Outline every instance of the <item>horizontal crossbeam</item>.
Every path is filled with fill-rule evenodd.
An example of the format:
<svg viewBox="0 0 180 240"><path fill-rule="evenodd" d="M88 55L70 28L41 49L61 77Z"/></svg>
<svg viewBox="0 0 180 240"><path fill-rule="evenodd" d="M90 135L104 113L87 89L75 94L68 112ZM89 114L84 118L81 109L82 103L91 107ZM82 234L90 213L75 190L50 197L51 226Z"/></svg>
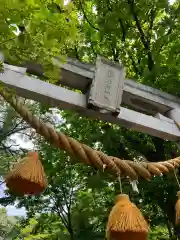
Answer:
<svg viewBox="0 0 180 240"><path fill-rule="evenodd" d="M142 84L136 82L136 81L129 79L125 79L122 100L123 103L129 106L133 107L133 109L141 111L145 113L152 114L160 113L164 115L168 111L175 108L180 110L180 98L176 97L172 95ZM54 64L60 68L62 68L59 83L63 85L74 89L78 89L85 93L88 89L91 84L94 77L95 65L85 64L73 59L68 59L66 63L62 64L57 58L54 58ZM27 63L25 66L27 67L27 71L36 75L43 75L43 71L42 66L34 63Z"/></svg>
<svg viewBox="0 0 180 240"><path fill-rule="evenodd" d="M137 110L140 110L146 113L153 114L159 113L164 114L168 111L172 109L178 108L180 111L180 98L174 96L170 94L166 93L148 86L129 79L125 79L124 84L123 94L122 101L123 103L132 107ZM87 88L91 83L94 76L95 66L87 64L84 64L76 60L69 59L66 64L63 64L55 58L54 63L57 66L62 67L62 79L61 81L63 85L67 85L70 87L75 87L83 92L85 92ZM71 74L71 78L66 77L67 74Z"/></svg>
<svg viewBox="0 0 180 240"><path fill-rule="evenodd" d="M87 100L86 95L82 94L60 87L40 80L36 78L31 77L24 75L25 69L21 68L12 68L11 70L9 65L5 65L5 71L0 76L0 80L5 84L11 88L15 88L17 92L20 96L40 102L44 104L48 104L54 107L58 107L62 109L70 109L74 111L78 112L83 115L88 116L105 121L117 124L124 127L128 128L133 129L140 132L147 133L154 136L173 141L178 141L180 138L180 132L176 124L172 120L167 121L163 119L158 119L152 116L149 116L135 111L120 107L120 114L116 117L109 114L101 113L87 108Z"/></svg>

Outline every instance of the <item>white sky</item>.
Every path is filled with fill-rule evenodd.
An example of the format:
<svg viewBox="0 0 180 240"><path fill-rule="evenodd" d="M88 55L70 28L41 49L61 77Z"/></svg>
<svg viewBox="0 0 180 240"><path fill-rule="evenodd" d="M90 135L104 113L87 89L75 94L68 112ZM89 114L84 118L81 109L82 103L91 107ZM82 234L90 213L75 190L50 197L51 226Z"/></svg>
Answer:
<svg viewBox="0 0 180 240"><path fill-rule="evenodd" d="M169 1L172 5L176 0L169 0Z"/></svg>
<svg viewBox="0 0 180 240"><path fill-rule="evenodd" d="M26 212L25 208L21 208L19 209L15 207L16 203L15 205L9 205L6 207L7 213L7 215L12 216L24 216L24 217L26 216ZM1 185L0 188L0 198L4 197L5 195L4 196L5 185ZM4 207L2 206L0 205L0 207Z"/></svg>
<svg viewBox="0 0 180 240"><path fill-rule="evenodd" d="M67 5L70 1L71 0L64 0L64 5Z"/></svg>

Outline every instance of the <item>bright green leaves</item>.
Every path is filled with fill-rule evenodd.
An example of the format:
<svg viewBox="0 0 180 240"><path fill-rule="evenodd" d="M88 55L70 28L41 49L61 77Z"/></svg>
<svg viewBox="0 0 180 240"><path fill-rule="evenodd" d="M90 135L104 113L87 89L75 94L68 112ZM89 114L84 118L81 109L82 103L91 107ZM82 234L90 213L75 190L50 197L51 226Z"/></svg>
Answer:
<svg viewBox="0 0 180 240"><path fill-rule="evenodd" d="M19 233L17 237L16 236L15 240L19 240L23 238L25 240L36 240L47 239L51 239L51 235L47 233L37 233L36 235L35 230L36 228L39 223L37 219L33 218L30 218L27 224L24 228L21 228L19 224ZM18 229L18 226L17 227Z"/></svg>
<svg viewBox="0 0 180 240"><path fill-rule="evenodd" d="M7 216L7 210L4 208L0 208L0 234L1 232L0 239L4 240L3 239L11 240L13 236L14 237L17 232L16 233L16 228L15 226L18 220L17 218L11 216Z"/></svg>
<svg viewBox="0 0 180 240"><path fill-rule="evenodd" d="M81 59L87 61L94 61L97 55L100 54L108 58L117 62L121 61L126 68L127 77L132 78L136 80L168 92L178 95L180 91L179 68L179 54L177 54L177 50L179 47L178 41L179 31L179 18L180 2L176 1L174 4L170 4L167 0L157 1L158 0L150 1L143 0L139 1L130 0L116 1L111 1L107 0L99 1L93 0L95 1L76 1L76 5L80 12L81 18L80 24L81 34L81 41L77 44L75 54L77 56ZM176 49L176 53L175 54L172 48Z"/></svg>
<svg viewBox="0 0 180 240"><path fill-rule="evenodd" d="M78 38L77 23L77 18L75 10L72 3L65 6L63 5L63 1L43 1L45 0L34 1L30 0L26 1L15 0L6 2L0 0L0 7L2 12L0 15L0 28L1 32L0 43L2 41L1 48L5 53L6 59L15 64L32 60L42 64L47 72L48 77L53 78L54 69L52 66L52 57L57 56L62 56L66 55L66 48L71 46L74 40ZM13 34L16 27L18 30L18 35Z"/></svg>
<svg viewBox="0 0 180 240"><path fill-rule="evenodd" d="M98 53L116 62L122 61L126 68L127 76L144 83L175 94L180 93L179 68L180 61L179 54L179 21L178 2L170 6L167 0L157 1L135 1L132 9L133 0L125 1L100 0L86 1L73 1L65 6L62 1L43 0L11 1L5 2L0 0L0 6L4 14L0 13L1 47L5 52L8 59L15 64L30 60L43 64L46 74L51 82L58 78L56 70L52 64L52 57L68 55L78 58L83 61L94 62ZM47 190L41 196L33 197L27 197L20 199L19 206L26 206L29 216L39 212L40 217L27 223L25 228L21 228L21 235L26 239L43 239L80 240L103 239L108 212L113 204L115 193L119 193L119 185L116 178L112 178L102 171L96 170L82 164L73 165L70 157L63 152L41 139L36 139L36 145L41 155L49 183ZM57 129L86 144L104 152L112 156L116 156L122 159L151 160L156 161L165 159L171 155L172 145L159 139L106 123L82 117L69 111L60 113L65 123L60 124ZM172 204L175 198L175 187L173 179L154 178L150 183L145 182L138 185L140 193L136 198L137 202L142 199L141 205L147 215L151 215L154 225L161 225L150 237L155 240L160 233L166 239L167 232L162 224L166 223L165 214L172 221L171 214L174 214ZM123 190L135 198L128 180L123 182ZM15 198L10 197L1 200L6 204L12 202ZM8 120L3 128L8 130L12 122ZM20 35L15 35L16 25L20 31ZM4 154L1 161L4 166L6 154ZM7 110L7 119L11 118L11 114ZM158 186L158 191L153 190ZM157 208L162 210L157 213Z"/></svg>

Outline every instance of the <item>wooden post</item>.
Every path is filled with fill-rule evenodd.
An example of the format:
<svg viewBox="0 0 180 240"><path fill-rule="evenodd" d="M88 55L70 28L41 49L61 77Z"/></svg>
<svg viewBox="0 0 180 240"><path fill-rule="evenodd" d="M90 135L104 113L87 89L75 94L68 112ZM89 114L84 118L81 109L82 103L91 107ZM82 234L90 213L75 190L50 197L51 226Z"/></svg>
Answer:
<svg viewBox="0 0 180 240"><path fill-rule="evenodd" d="M180 111L176 109L173 109L169 111L166 113L166 116L170 118L176 122L179 128L179 132L180 130ZM179 139L176 143L179 150L180 150L180 141Z"/></svg>

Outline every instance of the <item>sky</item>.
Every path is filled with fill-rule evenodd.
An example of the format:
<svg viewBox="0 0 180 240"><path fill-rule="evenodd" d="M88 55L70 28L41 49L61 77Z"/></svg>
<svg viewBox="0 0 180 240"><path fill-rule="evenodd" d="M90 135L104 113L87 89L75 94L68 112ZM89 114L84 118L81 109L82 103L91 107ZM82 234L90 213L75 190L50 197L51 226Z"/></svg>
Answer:
<svg viewBox="0 0 180 240"><path fill-rule="evenodd" d="M21 209L16 208L16 204L14 205L8 205L6 208L8 217L9 216L22 216L26 217L26 212L25 208L19 208ZM4 196L5 184L3 187L1 184L0 191L0 198L4 197L5 195ZM2 206L0 205L0 207L4 207Z"/></svg>
<svg viewBox="0 0 180 240"><path fill-rule="evenodd" d="M172 5L176 0L169 0L169 1Z"/></svg>

